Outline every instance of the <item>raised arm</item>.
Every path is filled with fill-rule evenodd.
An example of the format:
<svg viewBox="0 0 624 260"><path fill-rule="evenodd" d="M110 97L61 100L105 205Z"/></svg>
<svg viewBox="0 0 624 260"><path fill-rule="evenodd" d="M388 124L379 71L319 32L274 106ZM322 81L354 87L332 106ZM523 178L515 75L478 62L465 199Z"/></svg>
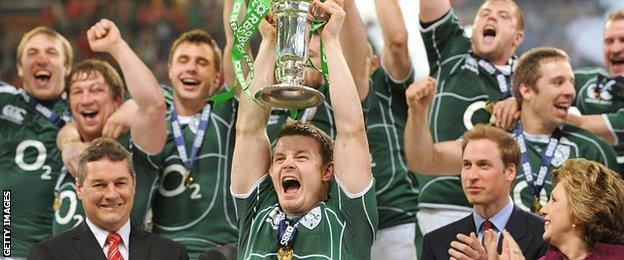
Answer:
<svg viewBox="0 0 624 260"><path fill-rule="evenodd" d="M102 19L87 31L87 37L92 50L98 52L107 52L118 62L126 82L129 91L138 106L135 119L131 127L131 134L133 141L147 153L158 153L164 146L166 139L165 115L166 109L164 98L157 81L155 77L152 73L125 41L121 37L120 33L116 25L111 21L106 19Z"/></svg>
<svg viewBox="0 0 624 260"><path fill-rule="evenodd" d="M428 113L428 109L436 92L435 88L436 84L435 80L429 76L429 78L413 83L406 92L407 103L409 108L404 137L404 142L405 154L409 170L427 175L446 175L451 174L456 175L460 172L462 163L461 146L461 141L447 141L434 144L433 139L429 130Z"/></svg>
<svg viewBox="0 0 624 260"><path fill-rule="evenodd" d="M354 80L358 95L360 100L364 100L367 96L369 91L369 76L366 68L368 61L368 55L364 55L368 52L368 42L366 33L366 29L361 18L358 10L355 4L355 0L344 0L344 11L346 15L344 18L344 25L340 33L340 40L343 52L344 58L348 64L348 68Z"/></svg>
<svg viewBox="0 0 624 260"><path fill-rule="evenodd" d="M381 59L383 67L386 71L393 79L402 80L409 76L411 69L411 61L408 48L408 35L407 30L400 7L397 0L376 0L375 5L378 19L384 41Z"/></svg>
<svg viewBox="0 0 624 260"><path fill-rule="evenodd" d="M334 174L349 194L359 194L372 182L371 161L365 129L362 110L356 87L342 52L338 36L346 13L342 8L342 0L329 0L322 3L316 0L312 3L317 6L323 11L330 15L330 19L321 32L321 36L326 48L329 73L328 77L330 85L329 89L336 123L336 136L334 148Z"/></svg>
<svg viewBox="0 0 624 260"><path fill-rule="evenodd" d="M246 95L241 95L236 126L236 139L232 162L231 183L231 191L235 194L247 194L249 191L258 180L267 174L270 164L270 146L266 129L270 112L270 107L262 107L253 101ZM259 52L254 64L255 74L250 87L251 92L254 93L262 87L273 84L273 65L275 62L275 29L265 21L261 21L260 28L263 39L260 45Z"/></svg>
<svg viewBox="0 0 624 260"><path fill-rule="evenodd" d="M420 21L426 23L435 21L439 19L451 9L450 0L420 0Z"/></svg>

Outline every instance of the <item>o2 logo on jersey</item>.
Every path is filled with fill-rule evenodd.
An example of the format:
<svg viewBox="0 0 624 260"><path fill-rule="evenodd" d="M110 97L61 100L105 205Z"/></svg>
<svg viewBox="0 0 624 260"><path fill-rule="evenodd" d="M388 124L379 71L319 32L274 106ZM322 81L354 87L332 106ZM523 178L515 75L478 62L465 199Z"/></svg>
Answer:
<svg viewBox="0 0 624 260"><path fill-rule="evenodd" d="M610 101L614 98L613 97L610 92L611 92L611 85L598 87L598 84L594 83L594 84L589 85L587 89L586 90L586 94L587 98L591 100L606 101Z"/></svg>
<svg viewBox="0 0 624 260"><path fill-rule="evenodd" d="M35 171L40 169L44 170L40 177L43 180L51 180L52 178L51 174L52 170L51 166L47 165L44 165L47 157L47 150L45 146L41 141L28 139L21 142L17 147L15 153L15 162L22 170L27 171ZM24 156L25 158L26 151L34 148L37 152L36 158L34 162L26 162Z"/></svg>
<svg viewBox="0 0 624 260"><path fill-rule="evenodd" d="M81 223L85 218L81 215L76 215L76 212L78 204L78 200L75 191L69 190L60 191L59 198L61 201L61 205L65 205L66 199L69 204L69 206L65 215L61 216L61 210L55 211L55 221L61 225L65 225L69 224L73 220L77 221L74 225L74 227Z"/></svg>
<svg viewBox="0 0 624 260"><path fill-rule="evenodd" d="M177 196L183 193L186 189L185 181L189 174L185 167L179 164L172 164L167 167L163 170L163 174L162 181L159 187L159 192L162 196L167 197L172 197ZM197 183L193 183L187 187L193 190L190 196L191 199L198 199L202 198L200 191L201 186ZM170 188L173 186L173 189Z"/></svg>
<svg viewBox="0 0 624 260"><path fill-rule="evenodd" d="M486 101L476 101L467 107L464 113L463 118L463 122L466 129L469 130L473 128L474 126L472 120L477 111L482 110L486 111L485 110L486 106Z"/></svg>

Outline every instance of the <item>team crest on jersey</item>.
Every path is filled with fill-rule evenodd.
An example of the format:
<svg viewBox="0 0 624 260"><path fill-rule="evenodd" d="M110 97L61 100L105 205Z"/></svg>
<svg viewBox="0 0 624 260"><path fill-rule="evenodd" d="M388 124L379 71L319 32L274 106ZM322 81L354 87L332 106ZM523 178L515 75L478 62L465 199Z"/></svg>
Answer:
<svg viewBox="0 0 624 260"><path fill-rule="evenodd" d="M599 86L598 83L594 83L589 85L586 90L586 96L585 101L589 103L608 103L610 104L613 97L611 93L612 85L614 84L609 84L610 82L603 86Z"/></svg>
<svg viewBox="0 0 624 260"><path fill-rule="evenodd" d="M318 226L322 219L321 210L319 205L305 215L299 220L299 223L304 226L308 229L311 230ZM271 224L272 229L277 230L279 227L279 223L285 218L285 214L277 205L268 215L266 222Z"/></svg>
<svg viewBox="0 0 624 260"><path fill-rule="evenodd" d="M5 105L2 110L2 115L1 113L0 118L10 121L17 124L22 124L23 120L24 120L24 116L27 112L27 111L19 107L11 105Z"/></svg>
<svg viewBox="0 0 624 260"><path fill-rule="evenodd" d="M566 160L570 158L570 154L571 148L569 147L571 146L559 144L561 145L558 145L553 156L553 158L551 162L552 166L556 167L560 167Z"/></svg>

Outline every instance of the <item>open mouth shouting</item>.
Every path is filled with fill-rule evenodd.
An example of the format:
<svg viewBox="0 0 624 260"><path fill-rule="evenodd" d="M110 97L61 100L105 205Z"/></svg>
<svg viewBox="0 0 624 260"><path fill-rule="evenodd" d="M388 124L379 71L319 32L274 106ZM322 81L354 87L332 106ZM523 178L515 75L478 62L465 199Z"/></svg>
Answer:
<svg viewBox="0 0 624 260"><path fill-rule="evenodd" d="M493 43L497 34L496 28L492 25L486 25L483 30L483 42L487 44L489 44Z"/></svg>
<svg viewBox="0 0 624 260"><path fill-rule="evenodd" d="M293 196L297 194L300 190L301 188L301 184L299 180L292 176L285 176L287 177L283 177L281 182L283 191L285 195L289 196Z"/></svg>
<svg viewBox="0 0 624 260"><path fill-rule="evenodd" d="M42 70L38 70L34 72L34 77L36 81L39 86L44 86L48 84L51 78L51 74L52 75L50 71Z"/></svg>

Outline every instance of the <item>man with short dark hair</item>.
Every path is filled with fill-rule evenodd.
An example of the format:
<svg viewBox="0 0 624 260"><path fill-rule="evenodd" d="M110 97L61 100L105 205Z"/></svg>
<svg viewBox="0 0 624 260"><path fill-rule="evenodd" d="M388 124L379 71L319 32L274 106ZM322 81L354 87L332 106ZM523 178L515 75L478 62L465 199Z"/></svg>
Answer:
<svg viewBox="0 0 624 260"><path fill-rule="evenodd" d="M105 259L160 259L189 259L184 247L170 240L149 233L130 223L129 216L132 208L136 182L136 178L129 152L114 140L106 138L98 138L90 143L80 157L78 164L76 187L86 213L86 220L75 228L38 244L31 249L28 256L29 259Z"/></svg>
<svg viewBox="0 0 624 260"><path fill-rule="evenodd" d="M167 135L163 119L166 113L165 100L155 77L124 40L115 24L110 20L102 19L87 31L87 38L92 51L108 53L117 61L125 78L126 85L117 72L109 63L99 60L91 59L78 63L68 77L66 91L74 122L63 128L58 135L58 142L68 165L68 170L61 173L55 187L56 198L54 211L53 234L58 234L74 227L84 220L84 212L77 199L74 178L75 158L67 159L68 154L79 155L85 146L82 142L89 142L105 134L108 121L122 104L126 86L132 97L133 109L129 116L133 118L130 124L130 134L125 134L118 138L124 146L133 151L139 150L153 155L161 150L165 141L159 141ZM149 204L151 191L157 177L155 171L143 168L138 171L136 195L132 216L135 225L142 227Z"/></svg>
<svg viewBox="0 0 624 260"><path fill-rule="evenodd" d="M536 259L544 255L548 246L541 237L544 230L543 221L539 216L524 211L518 207L514 206L509 196L511 186L516 176L516 170L519 166L520 156L520 149L512 137L503 130L491 126L477 125L465 134L461 143L462 155L462 163L461 174L462 188L467 199L473 206L473 213L467 217L435 230L426 234L424 238L422 259L487 259L486 249L482 245L484 232L489 229L500 236L505 229L518 241L519 247L528 259Z"/></svg>
<svg viewBox="0 0 624 260"><path fill-rule="evenodd" d="M239 258L252 259L276 258L281 259L306 258L351 259L370 259L377 223L377 214L374 184L371 172L370 158L361 106L354 82L342 53L338 37L345 14L342 8L342 1L329 0L322 3L317 1L313 3L330 17L320 34L327 52L327 62L329 69L329 88L335 118L336 134L335 142L325 133L309 123L297 121L286 124L279 135L275 147L271 153L267 131L270 107L262 107L247 97L242 97L238 116L236 141L231 174L231 192L235 198L239 222ZM263 38L255 65L256 72L251 88L255 90L273 82L273 66L275 58L275 30L263 21L260 28Z"/></svg>

